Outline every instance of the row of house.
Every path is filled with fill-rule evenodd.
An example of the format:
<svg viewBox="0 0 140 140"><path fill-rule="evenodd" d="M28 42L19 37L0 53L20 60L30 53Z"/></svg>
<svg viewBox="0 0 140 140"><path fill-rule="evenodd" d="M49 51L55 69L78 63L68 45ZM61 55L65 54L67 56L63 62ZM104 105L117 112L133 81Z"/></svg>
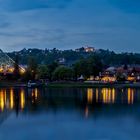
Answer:
<svg viewBox="0 0 140 140"><path fill-rule="evenodd" d="M107 82L107 81L112 82L114 82L118 80L123 81L125 81L123 80L132 82L136 81L140 81L140 66L138 65L132 66L134 65L130 66L132 65L129 66L125 65L124 66L116 67L110 67L108 68L102 73L101 80Z"/></svg>
<svg viewBox="0 0 140 140"><path fill-rule="evenodd" d="M140 81L140 65L131 66L123 65L125 66L113 67L109 67L103 71L103 72L98 75L100 76L94 77L92 76L86 80L90 81L95 80L97 81L108 82L115 82L119 80L122 81L127 81L131 82Z"/></svg>

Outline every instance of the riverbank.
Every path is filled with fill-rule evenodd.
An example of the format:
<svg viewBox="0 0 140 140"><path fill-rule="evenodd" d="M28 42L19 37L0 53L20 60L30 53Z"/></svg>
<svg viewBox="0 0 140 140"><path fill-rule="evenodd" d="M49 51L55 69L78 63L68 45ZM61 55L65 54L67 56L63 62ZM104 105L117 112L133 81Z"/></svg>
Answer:
<svg viewBox="0 0 140 140"><path fill-rule="evenodd" d="M43 87L50 88L140 88L140 83L92 83L76 82L51 82L46 85L41 85L36 87L45 88ZM0 83L0 87L26 87L24 88L29 87L26 85L28 84L24 82L10 81L1 81Z"/></svg>
<svg viewBox="0 0 140 140"><path fill-rule="evenodd" d="M70 88L111 88L109 87L114 88L130 88L128 87L133 88L140 88L140 83L113 83L115 84L111 83L84 83L80 82L82 83L78 82L66 82L68 83L64 82L58 82L56 83L50 83L46 86L49 88L65 88L63 87Z"/></svg>
<svg viewBox="0 0 140 140"><path fill-rule="evenodd" d="M15 81L0 81L0 87L27 87L27 83L23 82Z"/></svg>

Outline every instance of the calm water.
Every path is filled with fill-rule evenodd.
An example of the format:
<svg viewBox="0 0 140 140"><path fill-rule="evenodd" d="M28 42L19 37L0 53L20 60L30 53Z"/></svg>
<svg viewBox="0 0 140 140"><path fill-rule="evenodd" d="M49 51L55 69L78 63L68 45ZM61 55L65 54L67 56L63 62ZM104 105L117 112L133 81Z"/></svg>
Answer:
<svg viewBox="0 0 140 140"><path fill-rule="evenodd" d="M0 140L65 140L118 140L139 140L140 138L140 89L113 89L106 88L100 89L71 89L61 89L28 89L12 88L6 89L2 88L4 89L0 89Z"/></svg>

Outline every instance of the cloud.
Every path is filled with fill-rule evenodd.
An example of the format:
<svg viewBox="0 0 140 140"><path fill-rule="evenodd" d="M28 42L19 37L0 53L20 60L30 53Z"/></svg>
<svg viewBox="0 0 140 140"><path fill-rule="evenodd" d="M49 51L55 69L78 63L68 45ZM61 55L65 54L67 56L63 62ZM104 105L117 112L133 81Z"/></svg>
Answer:
<svg viewBox="0 0 140 140"><path fill-rule="evenodd" d="M29 48L49 48L68 49L72 49L80 47L86 45L90 45L96 48L110 49L118 52L124 50L131 51L133 45L133 50L139 51L139 47L140 43L138 38L140 35L140 15L138 12L134 12L133 7L135 7L135 1L132 5L128 1L128 7L127 6L122 4L125 0L77 0L15 0L0 0L0 48L6 51L19 50L24 47ZM129 6L130 10L128 12L128 8Z"/></svg>
<svg viewBox="0 0 140 140"><path fill-rule="evenodd" d="M22 11L30 10L39 9L54 8L60 8L60 9L64 8L71 2L73 1L71 0L1 0L0 2L1 8L2 10L15 11L13 12Z"/></svg>

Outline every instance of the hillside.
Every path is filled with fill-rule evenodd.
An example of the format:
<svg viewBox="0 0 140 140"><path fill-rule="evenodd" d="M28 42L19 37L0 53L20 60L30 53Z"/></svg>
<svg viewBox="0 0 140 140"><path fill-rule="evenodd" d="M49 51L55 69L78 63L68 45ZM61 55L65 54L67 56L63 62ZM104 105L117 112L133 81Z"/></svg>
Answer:
<svg viewBox="0 0 140 140"><path fill-rule="evenodd" d="M78 51L74 50L58 50L54 48L54 49L51 50L47 49L44 50L40 49L24 49L20 51L7 53L12 59L15 59L16 55L18 55L20 60L20 64L25 64L25 66L28 62L28 60L30 57L34 57L38 64L49 64L55 61L62 63L63 63L66 65L71 65L77 61L83 58L86 58L93 55L98 56L98 60L99 58L103 63L103 64L107 66L112 65L132 64L140 64L140 54L128 53L116 53L112 51L99 49L92 52L86 52L82 50Z"/></svg>

